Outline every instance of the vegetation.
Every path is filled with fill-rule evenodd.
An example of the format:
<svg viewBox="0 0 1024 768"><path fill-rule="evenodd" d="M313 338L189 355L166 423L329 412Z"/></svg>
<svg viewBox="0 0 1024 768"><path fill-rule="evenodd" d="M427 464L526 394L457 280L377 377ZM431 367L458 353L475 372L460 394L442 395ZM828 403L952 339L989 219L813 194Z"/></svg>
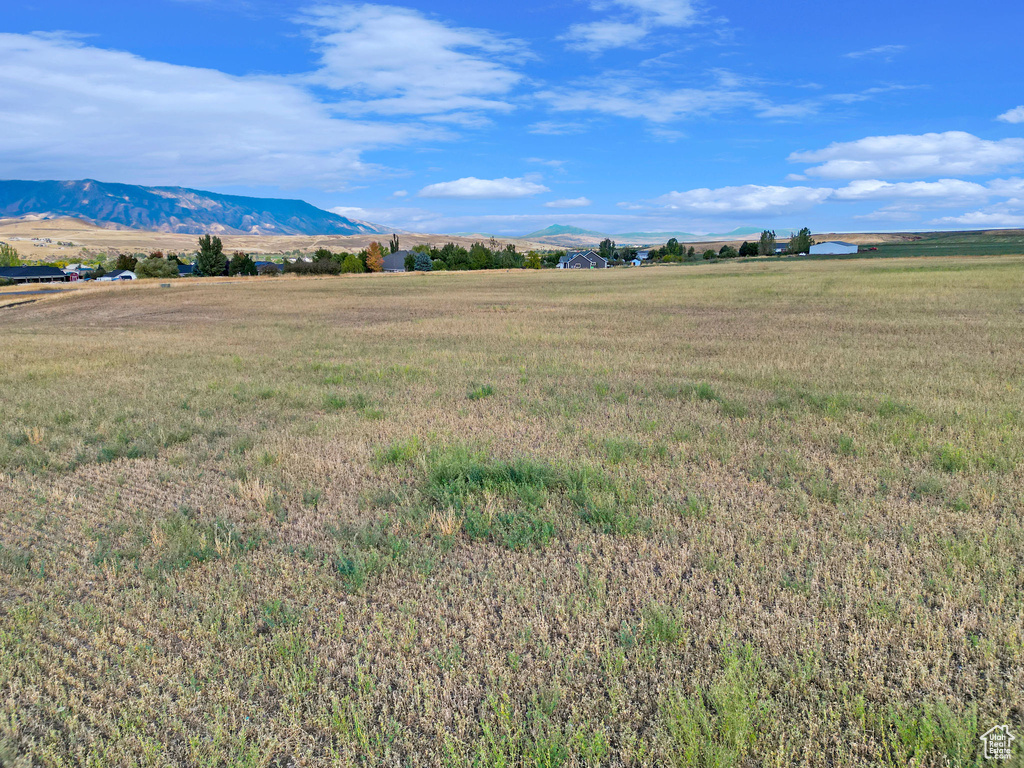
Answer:
<svg viewBox="0 0 1024 768"><path fill-rule="evenodd" d="M1024 390L1020 385L1024 257L856 260L775 259L564 275L532 270L409 279L251 280L219 289L185 280L176 289L84 290L3 310L13 330L0 348L0 417L0 757L4 765L285 766L982 766L980 734L1006 722L1020 738L1024 660L1020 553L1024 547Z"/></svg>
<svg viewBox="0 0 1024 768"><path fill-rule="evenodd" d="M219 276L225 274L227 262L223 254L223 245L219 237L207 234L199 238L199 251L196 263L196 271L199 276Z"/></svg>
<svg viewBox="0 0 1024 768"><path fill-rule="evenodd" d="M761 233L757 248L757 254L763 256L771 256L775 255L776 245L776 235L774 230L764 230Z"/></svg>
<svg viewBox="0 0 1024 768"><path fill-rule="evenodd" d="M372 272L381 272L383 269L383 255L381 245L375 241L370 243L367 251L366 260L366 270Z"/></svg>
<svg viewBox="0 0 1024 768"><path fill-rule="evenodd" d="M814 242L811 236L810 228L804 227L795 235L791 239L788 245L787 252L791 254L807 254Z"/></svg>
<svg viewBox="0 0 1024 768"><path fill-rule="evenodd" d="M5 242L0 242L0 267L14 267L19 266L20 262L17 250L12 246Z"/></svg>
<svg viewBox="0 0 1024 768"><path fill-rule="evenodd" d="M234 276L238 275L247 276L254 276L258 274L256 264L248 254L237 250L233 255L228 266L228 274Z"/></svg>
<svg viewBox="0 0 1024 768"><path fill-rule="evenodd" d="M168 261L162 254L154 253L145 259L138 261L134 271L137 277L141 279L150 278L168 279L173 278L178 278L179 274L176 262Z"/></svg>

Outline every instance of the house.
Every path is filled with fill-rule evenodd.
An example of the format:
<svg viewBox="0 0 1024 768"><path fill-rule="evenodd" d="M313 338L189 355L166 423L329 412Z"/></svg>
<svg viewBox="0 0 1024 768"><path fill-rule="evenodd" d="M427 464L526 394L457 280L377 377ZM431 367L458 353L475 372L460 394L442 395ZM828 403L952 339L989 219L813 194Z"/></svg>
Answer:
<svg viewBox="0 0 1024 768"><path fill-rule="evenodd" d="M196 265L192 264L178 264L177 266L179 277L195 276L196 272Z"/></svg>
<svg viewBox="0 0 1024 768"><path fill-rule="evenodd" d="M556 268L563 269L581 269L608 268L608 262L595 251L592 249L587 251L569 251L560 258Z"/></svg>
<svg viewBox="0 0 1024 768"><path fill-rule="evenodd" d="M256 261L255 264L258 274L262 275L267 274L272 274L281 272L281 266L274 262L270 261Z"/></svg>
<svg viewBox="0 0 1024 768"><path fill-rule="evenodd" d="M639 255L632 259L629 263L631 266L638 267L642 265L643 261Z"/></svg>
<svg viewBox="0 0 1024 768"><path fill-rule="evenodd" d="M72 277L57 267L37 266L20 266L18 267L0 267L0 279L10 280L18 284L32 283L70 282Z"/></svg>
<svg viewBox="0 0 1024 768"><path fill-rule="evenodd" d="M383 262L383 272L405 272L405 261L407 256L411 254L415 256L411 251L405 250L400 250L393 253L384 255Z"/></svg>
<svg viewBox="0 0 1024 768"><path fill-rule="evenodd" d="M109 282L120 281L133 280L137 279L135 272L128 270L114 270L97 279L97 281Z"/></svg>
<svg viewBox="0 0 1024 768"><path fill-rule="evenodd" d="M833 255L854 254L858 253L859 245L841 241L826 241L828 242L818 243L811 245L809 253L813 254Z"/></svg>

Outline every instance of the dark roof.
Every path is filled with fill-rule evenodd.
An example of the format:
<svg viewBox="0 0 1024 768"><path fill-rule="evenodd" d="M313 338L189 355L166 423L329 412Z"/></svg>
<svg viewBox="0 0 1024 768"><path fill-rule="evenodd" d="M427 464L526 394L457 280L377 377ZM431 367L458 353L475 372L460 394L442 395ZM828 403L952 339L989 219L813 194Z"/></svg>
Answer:
<svg viewBox="0 0 1024 768"><path fill-rule="evenodd" d="M18 279L52 277L66 277L66 274L60 269L55 267L37 266L21 266L17 267L0 267L0 278Z"/></svg>
<svg viewBox="0 0 1024 768"><path fill-rule="evenodd" d="M105 277L111 278L115 278L119 277L124 274L131 272L130 270L125 270L114 270L110 272L106 273Z"/></svg>
<svg viewBox="0 0 1024 768"><path fill-rule="evenodd" d="M178 264L177 267L179 275L190 275L195 273L196 266L193 264Z"/></svg>
<svg viewBox="0 0 1024 768"><path fill-rule="evenodd" d="M405 271L405 258L412 252L404 250L400 250L393 253L384 255L383 264L384 271Z"/></svg>

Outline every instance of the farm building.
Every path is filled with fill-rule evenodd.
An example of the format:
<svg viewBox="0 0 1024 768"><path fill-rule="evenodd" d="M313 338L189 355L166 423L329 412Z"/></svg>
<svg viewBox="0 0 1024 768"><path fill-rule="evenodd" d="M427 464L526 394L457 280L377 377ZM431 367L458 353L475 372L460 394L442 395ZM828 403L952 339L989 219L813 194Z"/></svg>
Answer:
<svg viewBox="0 0 1024 768"><path fill-rule="evenodd" d="M73 278L57 267L35 266L20 266L18 267L0 267L0 279L7 279L19 284L26 283L36 283L69 282Z"/></svg>
<svg viewBox="0 0 1024 768"><path fill-rule="evenodd" d="M813 244L810 248L810 254L832 255L855 254L858 252L858 245L841 241L828 241L826 242Z"/></svg>
<svg viewBox="0 0 1024 768"><path fill-rule="evenodd" d="M196 266L193 264L178 264L177 269L180 277L193 276L196 274Z"/></svg>
<svg viewBox="0 0 1024 768"><path fill-rule="evenodd" d="M591 249L587 251L571 251L560 257L557 268L562 269L581 269L608 268L608 262L595 251Z"/></svg>

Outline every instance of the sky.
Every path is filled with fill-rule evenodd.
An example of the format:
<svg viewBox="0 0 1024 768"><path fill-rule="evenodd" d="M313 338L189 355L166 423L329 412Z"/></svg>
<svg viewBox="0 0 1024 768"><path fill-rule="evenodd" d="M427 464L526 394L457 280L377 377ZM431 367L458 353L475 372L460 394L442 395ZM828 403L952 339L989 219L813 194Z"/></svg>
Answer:
<svg viewBox="0 0 1024 768"><path fill-rule="evenodd" d="M230 194L298 198L347 216L405 230L436 233L479 232L518 236L559 223L609 233L681 231L702 234L744 226L782 230L807 226L817 233L1024 227L1024 3L1004 1L880 0L834 3L805 0L520 0L514 3L414 2L379 4L279 0L5 1L0 20L0 179L82 179L203 189Z"/></svg>

